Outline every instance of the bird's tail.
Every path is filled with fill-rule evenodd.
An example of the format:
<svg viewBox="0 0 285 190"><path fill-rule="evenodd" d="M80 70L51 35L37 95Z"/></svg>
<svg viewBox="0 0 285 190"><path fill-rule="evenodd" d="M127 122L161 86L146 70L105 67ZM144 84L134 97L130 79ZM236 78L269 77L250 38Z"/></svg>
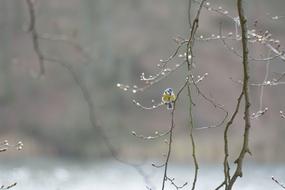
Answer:
<svg viewBox="0 0 285 190"><path fill-rule="evenodd" d="M167 103L167 109L172 110L173 108L173 103L171 102L172 103Z"/></svg>

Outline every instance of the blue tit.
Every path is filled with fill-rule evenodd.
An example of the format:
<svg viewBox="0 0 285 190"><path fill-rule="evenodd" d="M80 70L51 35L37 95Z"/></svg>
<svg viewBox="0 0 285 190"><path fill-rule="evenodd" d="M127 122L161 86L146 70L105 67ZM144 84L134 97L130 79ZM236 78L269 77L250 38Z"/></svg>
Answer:
<svg viewBox="0 0 285 190"><path fill-rule="evenodd" d="M167 104L167 109L173 109L173 105L176 98L176 97L172 88L168 88L164 90L162 97L162 101L166 106Z"/></svg>

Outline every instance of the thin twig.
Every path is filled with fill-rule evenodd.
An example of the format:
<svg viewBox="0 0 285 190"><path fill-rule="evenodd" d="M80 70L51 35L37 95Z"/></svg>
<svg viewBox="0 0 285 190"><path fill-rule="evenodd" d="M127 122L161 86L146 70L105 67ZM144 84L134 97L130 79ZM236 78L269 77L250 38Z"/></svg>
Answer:
<svg viewBox="0 0 285 190"><path fill-rule="evenodd" d="M198 86L196 82L194 81L192 77L191 76L192 82L192 83L196 89L196 90L198 93L200 95L215 108L217 108L223 111L225 114L223 118L218 124L206 127L202 127L196 128L194 129L199 129L212 128L219 127L223 125L226 120L228 116L228 111L224 109L224 106L215 102L216 101L206 96L201 90Z"/></svg>
<svg viewBox="0 0 285 190"><path fill-rule="evenodd" d="M285 186L280 182L273 176L270 178L278 185L283 189L285 189Z"/></svg>
<svg viewBox="0 0 285 190"><path fill-rule="evenodd" d="M36 26L36 19L35 6L35 2L32 0L26 0L26 3L28 7L30 19L30 22L28 30L31 34L33 46L34 51L37 57L40 68L40 71L39 76L40 76L44 75L45 71L44 60L43 55L40 49L39 45L39 41L38 34Z"/></svg>
<svg viewBox="0 0 285 190"><path fill-rule="evenodd" d="M172 111L171 112L171 121L169 137L168 149L165 162L164 165L164 171L162 185L162 190L164 190L165 186L165 182L167 181L167 171L170 157L171 153L173 137L173 130L175 125L174 120L174 116L176 109L176 103L179 98L180 95L183 90L187 85L189 81L188 77L186 81L184 84L180 89L177 94L176 99L174 102Z"/></svg>
<svg viewBox="0 0 285 190"><path fill-rule="evenodd" d="M197 181L198 171L199 167L196 154L196 148L193 133L194 124L192 112L192 97L190 87L191 86L187 85L187 90L189 98L189 123L190 133L190 137L192 148L192 155L195 168L194 174L194 178L192 184L192 190L194 190Z"/></svg>
<svg viewBox="0 0 285 190"><path fill-rule="evenodd" d="M145 182L147 183L149 182L148 177L145 172L141 169L138 170L138 166L142 164L137 164L129 163L121 159L118 152L112 144L104 131L103 132L102 126L97 123L97 119L95 116L95 105L93 101L90 93L87 87L81 80L75 69L69 64L61 60L49 57L42 54L41 48L39 43L39 39L54 41L58 40L63 42L68 43L79 49L81 54L86 57L91 61L92 60L91 56L87 55L88 53L80 46L73 42L65 39L58 39L49 35L40 35L36 29L36 19L34 1L32 0L26 0L27 5L29 10L30 21L29 32L31 31L34 50L38 58L41 70L41 75L45 73L44 68L44 62L51 62L59 64L67 70L74 80L76 84L80 89L82 93L84 101L85 101L88 107L89 119L92 126L103 140L108 149L115 160L121 163L132 167L137 170L139 174L143 177Z"/></svg>
<svg viewBox="0 0 285 190"><path fill-rule="evenodd" d="M237 105L235 107L235 111L234 111L232 116L228 122L227 123L224 132L224 153L225 155L223 164L224 166L224 176L225 178L223 183L226 187L227 189L228 185L228 184L231 178L230 175L230 169L228 159L229 155L228 144L228 131L230 127L233 123L238 113L241 101L244 94L243 90L238 98L237 103ZM217 190L221 187L217 187L216 190Z"/></svg>
<svg viewBox="0 0 285 190"><path fill-rule="evenodd" d="M37 36L39 40L51 41L60 42L73 46L83 57L87 59L87 61L92 62L94 63L95 61L94 59L90 54L87 49L83 47L77 42L71 38L63 35L58 36L49 34L47 33L45 33L41 35L38 34Z"/></svg>
<svg viewBox="0 0 285 190"><path fill-rule="evenodd" d="M7 186L2 185L0 188L0 189L7 190L12 188L16 186L17 184L17 182L16 182L12 184Z"/></svg>
<svg viewBox="0 0 285 190"><path fill-rule="evenodd" d="M260 89L259 105L259 110L262 110L263 106L263 101L264 89L264 85L262 85ZM263 82L264 83L266 83L268 80L269 72L269 68L271 63L269 59L266 64L266 68L265 75ZM268 58L270 55L271 51L269 48L268 53Z"/></svg>
<svg viewBox="0 0 285 190"><path fill-rule="evenodd" d="M237 51L234 47L232 47L228 44L226 40L228 38L220 37L222 38L218 38L222 41L224 47L228 50L234 54L238 57L242 59L243 57L243 55ZM253 57L249 57L249 61L268 61L273 60L280 57L280 55L276 55L270 56L269 55L265 58L259 58ZM220 24L219 35L222 36L223 36L222 25L223 24ZM240 38L234 38L234 40L239 41Z"/></svg>
<svg viewBox="0 0 285 190"><path fill-rule="evenodd" d="M183 184L179 186L180 185L178 185L174 182L175 178L170 178L166 176L167 180L170 181L171 185L175 187L176 190L182 189L187 185L189 184L186 182Z"/></svg>
<svg viewBox="0 0 285 190"><path fill-rule="evenodd" d="M195 41L195 35L197 30L199 26L199 17L202 9L205 2L205 0L202 0L200 4L192 25L191 30L186 48L186 55L187 69L189 74L191 72L191 68L193 65L193 58L194 60L193 52L193 48ZM189 82L187 85L187 89L189 100L189 121L190 137L192 148L192 155L195 168L194 174L194 178L193 180L191 189L194 190L196 185L199 167L196 155L196 148L194 139L193 134L194 123L192 113L192 100L191 87ZM191 56L191 60L189 59ZM191 21L188 22L191 23Z"/></svg>
<svg viewBox="0 0 285 190"><path fill-rule="evenodd" d="M192 28L191 14L192 2L192 0L188 0L188 11L187 9L188 16L188 20L189 28Z"/></svg>
<svg viewBox="0 0 285 190"><path fill-rule="evenodd" d="M268 59L272 60L278 57L283 61L285 61L285 52L283 51L281 51L277 48L276 48L271 44L273 39L266 39L270 36L263 36L258 34L254 31L252 30L248 30L248 35L255 38L255 40L251 40L247 42L249 42L255 43L253 42L258 42L268 48L271 49L272 52L276 54L277 55L267 58L263 59L251 58L248 56L248 60L261 61L265 61ZM204 7L208 11L217 13L228 18L232 21L234 22L235 26L236 27L240 25L239 18L229 14L229 11L217 8L211 7L209 2L206 3L208 4L204 5ZM237 55L237 56L242 57L237 51L228 46L229 47L226 46L230 51ZM236 37L234 40L242 40L238 32L236 28ZM200 3L200 1L198 0L194 0L195 3ZM224 40L223 44L225 41L223 37L222 38L218 38Z"/></svg>

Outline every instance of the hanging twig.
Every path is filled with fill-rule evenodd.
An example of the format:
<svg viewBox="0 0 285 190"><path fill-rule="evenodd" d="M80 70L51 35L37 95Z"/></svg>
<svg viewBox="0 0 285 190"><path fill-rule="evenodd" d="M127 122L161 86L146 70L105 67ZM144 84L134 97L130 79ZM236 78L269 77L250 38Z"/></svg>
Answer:
<svg viewBox="0 0 285 190"><path fill-rule="evenodd" d="M192 1L193 0L188 0L188 8L187 12L188 16L188 20L189 28L193 27L192 26L191 15Z"/></svg>
<svg viewBox="0 0 285 190"><path fill-rule="evenodd" d="M206 0L202 0L199 7L193 22L193 25L191 26L191 30L190 34L186 48L186 54L187 70L189 74L191 72L191 68L193 65L193 58L194 60L193 52L193 48L195 40L195 35L197 30L199 26L199 17L205 1ZM194 190L196 185L199 167L196 154L196 150L195 141L193 136L193 132L194 124L192 113L192 99L191 88L190 83L187 83L187 89L189 100L189 121L190 137L192 148L192 154L194 165L195 170L194 173L194 178L193 180L191 189ZM188 18L190 19L189 23L191 23L190 16Z"/></svg>
<svg viewBox="0 0 285 190"><path fill-rule="evenodd" d="M32 33L31 34L33 46L34 51L37 57L40 68L40 71L39 76L40 76L44 75L45 71L44 60L44 58L39 46L39 41L38 34L36 26L36 20L35 5L35 1L31 0L26 0L26 3L28 7L30 19L30 23L28 28L28 32Z"/></svg>
<svg viewBox="0 0 285 190"><path fill-rule="evenodd" d="M164 167L164 171L162 185L162 190L164 190L165 186L165 183L168 179L167 173L169 161L171 153L172 148L173 134L173 130L175 126L174 120L174 116L176 109L176 103L179 98L180 95L184 89L187 85L189 81L189 79L187 78L185 83L184 84L180 89L177 94L176 98L174 102L172 111L171 112L171 122L169 136L168 149L165 162L163 165Z"/></svg>
<svg viewBox="0 0 285 190"><path fill-rule="evenodd" d="M110 141L103 129L101 125L97 122L97 118L95 116L95 106L87 86L83 83L81 79L73 67L69 64L61 60L47 56L42 53L41 48L39 43L39 39L54 41L58 40L63 42L68 43L79 49L81 54L86 57L91 61L92 59L85 50L75 43L64 38L58 39L49 35L40 35L36 29L36 24L35 5L33 0L26 0L27 5L29 10L30 21L29 32L31 31L34 50L38 58L41 70L41 75L45 73L44 70L44 62L51 62L59 64L67 70L74 80L76 84L80 89L82 93L84 101L85 101L88 107L89 119L92 126L103 140L108 149L115 160L119 162L130 166L137 170L137 171L143 178L146 183L150 182L148 178L149 178L144 171L140 168L141 164L137 164L129 163L121 159L118 152ZM151 183L146 185L151 185Z"/></svg>

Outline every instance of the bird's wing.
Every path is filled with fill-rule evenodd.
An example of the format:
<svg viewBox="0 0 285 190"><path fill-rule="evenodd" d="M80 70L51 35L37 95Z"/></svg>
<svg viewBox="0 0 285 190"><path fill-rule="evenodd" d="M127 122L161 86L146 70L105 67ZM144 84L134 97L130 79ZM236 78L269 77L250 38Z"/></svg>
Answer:
<svg viewBox="0 0 285 190"><path fill-rule="evenodd" d="M173 95L171 95L170 101L175 101L176 97L174 93Z"/></svg>
<svg viewBox="0 0 285 190"><path fill-rule="evenodd" d="M171 101L171 96L166 94L163 94L162 99L163 102L166 103Z"/></svg>

